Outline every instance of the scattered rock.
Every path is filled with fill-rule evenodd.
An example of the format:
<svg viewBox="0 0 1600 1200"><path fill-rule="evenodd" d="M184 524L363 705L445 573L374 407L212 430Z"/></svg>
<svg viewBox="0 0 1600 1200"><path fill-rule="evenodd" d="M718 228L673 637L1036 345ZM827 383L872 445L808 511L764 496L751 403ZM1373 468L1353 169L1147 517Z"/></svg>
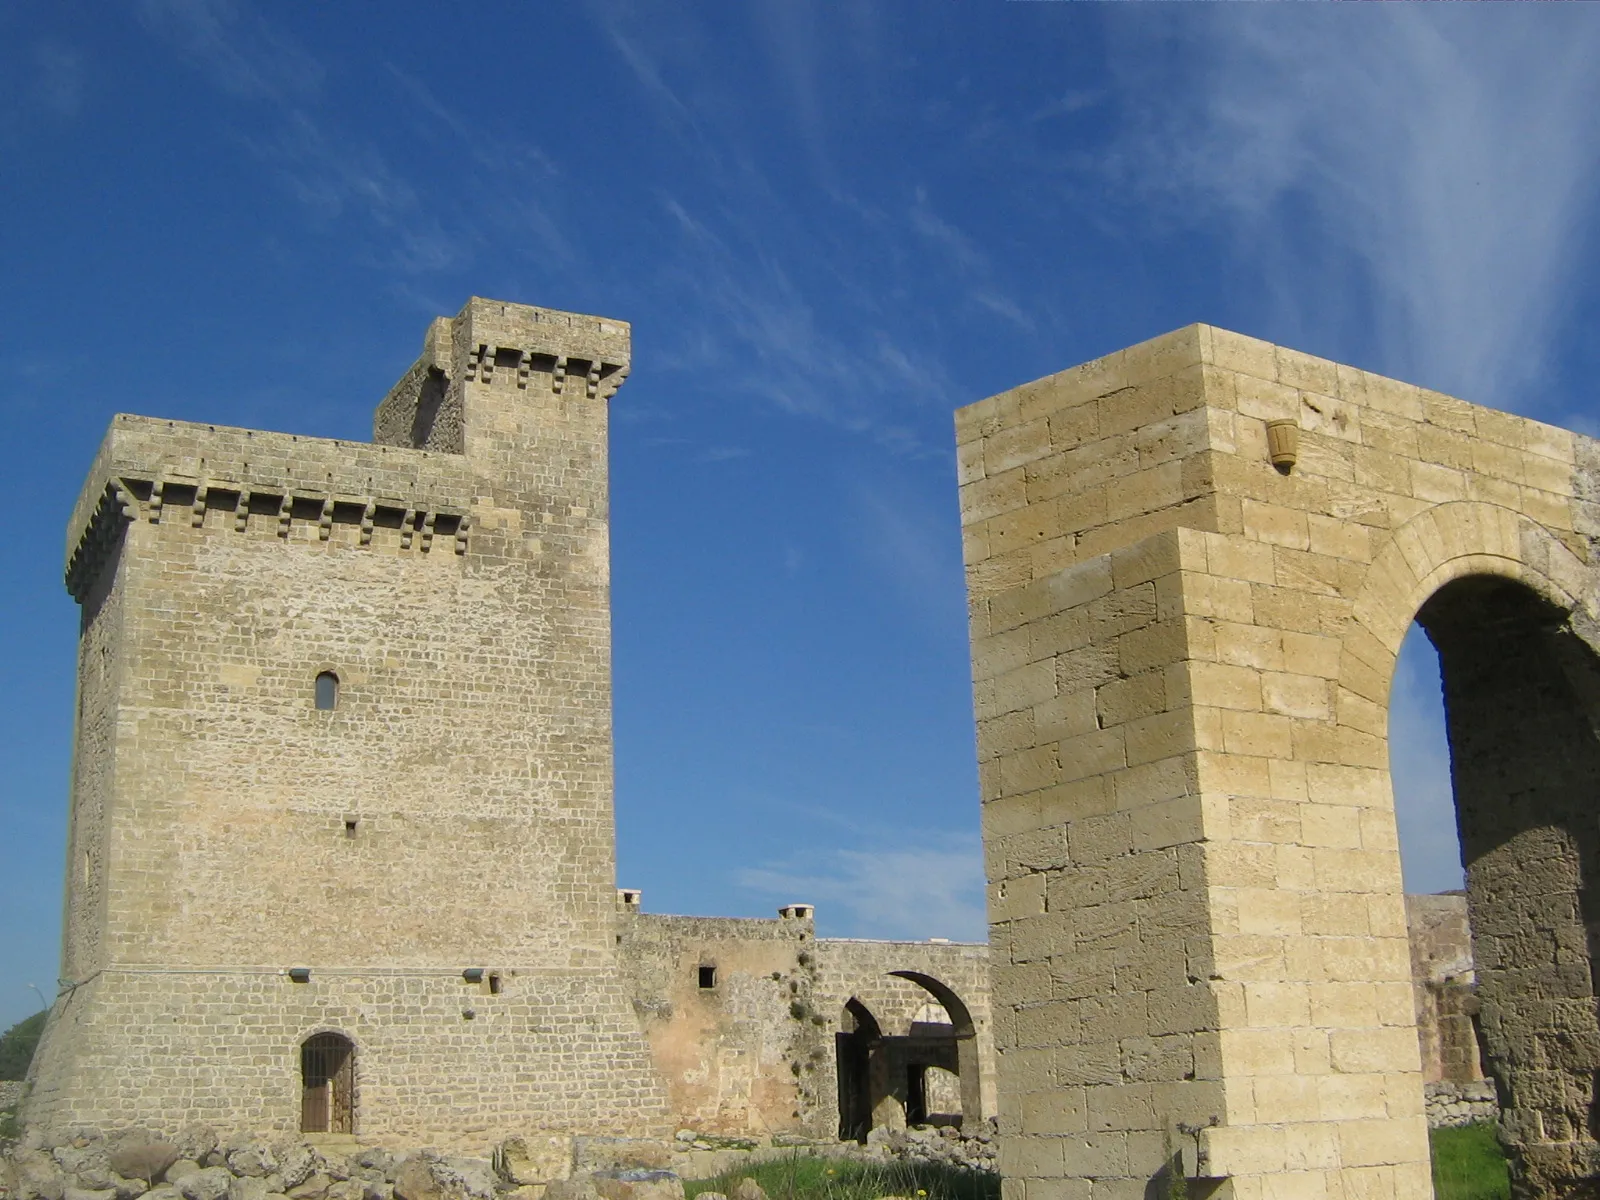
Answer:
<svg viewBox="0 0 1600 1200"><path fill-rule="evenodd" d="M181 1179L202 1169L200 1163L192 1159L178 1158L167 1167L163 1174L163 1178L167 1182L175 1185Z"/></svg>
<svg viewBox="0 0 1600 1200"><path fill-rule="evenodd" d="M729 1194L731 1200L769 1200L764 1190L754 1179L747 1177L739 1180L734 1186Z"/></svg>
<svg viewBox="0 0 1600 1200"><path fill-rule="evenodd" d="M94 1189L80 1188L68 1186L63 1190L63 1200L116 1200L116 1193L114 1189Z"/></svg>
<svg viewBox="0 0 1600 1200"><path fill-rule="evenodd" d="M684 1200L684 1191L681 1178L671 1171L646 1169L634 1169L610 1172L598 1172L592 1175L594 1186L602 1200Z"/></svg>
<svg viewBox="0 0 1600 1200"><path fill-rule="evenodd" d="M290 1200L320 1200L327 1196L333 1181L326 1172L317 1171L304 1178L301 1182L286 1189Z"/></svg>
<svg viewBox="0 0 1600 1200"><path fill-rule="evenodd" d="M279 1162L271 1146L251 1140L232 1140L223 1150L228 1169L236 1176L263 1178L277 1171Z"/></svg>
<svg viewBox="0 0 1600 1200"><path fill-rule="evenodd" d="M266 1196L277 1189L270 1189L265 1179L254 1177L240 1177L232 1179L227 1192L227 1200L265 1200Z"/></svg>
<svg viewBox="0 0 1600 1200"><path fill-rule="evenodd" d="M186 1176L174 1183L180 1195L186 1200L221 1200L228 1195L233 1178L226 1167L206 1167Z"/></svg>
<svg viewBox="0 0 1600 1200"><path fill-rule="evenodd" d="M62 1200L65 1184L64 1174L52 1156L42 1149L22 1151L14 1155L13 1164L16 1176L16 1189L19 1200Z"/></svg>
<svg viewBox="0 0 1600 1200"><path fill-rule="evenodd" d="M599 1193L592 1178L586 1174L552 1182L546 1187L543 1200L599 1200Z"/></svg>
<svg viewBox="0 0 1600 1200"><path fill-rule="evenodd" d="M218 1149L218 1139L214 1130L200 1125L189 1125L172 1140L181 1158L193 1160L197 1163L203 1163L211 1153Z"/></svg>
<svg viewBox="0 0 1600 1200"><path fill-rule="evenodd" d="M322 1157L315 1149L300 1143L294 1143L279 1148L275 1156L277 1163L276 1169L267 1178L269 1192L287 1193L310 1178L322 1164ZM278 1186L270 1186L275 1177Z"/></svg>
<svg viewBox="0 0 1600 1200"><path fill-rule="evenodd" d="M517 1185L539 1184L566 1178L571 1174L572 1158L571 1138L560 1135L535 1135L508 1138L496 1147L491 1161L496 1172L502 1179Z"/></svg>
<svg viewBox="0 0 1600 1200"><path fill-rule="evenodd" d="M482 1160L459 1158L442 1159L422 1153L407 1159L401 1166L394 1179L394 1192L398 1200L491 1200L495 1192L495 1176L490 1164Z"/></svg>
<svg viewBox="0 0 1600 1200"><path fill-rule="evenodd" d="M167 1142L137 1139L122 1142L109 1156L109 1165L112 1171L125 1178L142 1180L153 1184L180 1157L177 1147Z"/></svg>

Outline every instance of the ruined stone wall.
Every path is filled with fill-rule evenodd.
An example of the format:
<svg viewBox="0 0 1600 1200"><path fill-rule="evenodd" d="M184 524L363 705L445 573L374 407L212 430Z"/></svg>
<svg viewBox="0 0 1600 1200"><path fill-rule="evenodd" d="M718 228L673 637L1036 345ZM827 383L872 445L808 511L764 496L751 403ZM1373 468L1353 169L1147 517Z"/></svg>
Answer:
<svg viewBox="0 0 1600 1200"><path fill-rule="evenodd" d="M670 916L640 913L636 907L624 911L619 922L619 959L658 1068L666 1082L674 1119L680 1126L702 1133L762 1137L785 1131L820 1137L831 1132L831 1095L818 1095L810 1083L831 1052L831 1031L813 1020L811 1001L815 959L814 924L809 918L772 920Z"/></svg>
<svg viewBox="0 0 1600 1200"><path fill-rule="evenodd" d="M70 536L69 587L85 606L72 845L80 862L69 877L68 989L55 1006L27 1110L33 1119L292 1130L299 1120L299 1043L312 1033L337 1030L356 1043L357 1132L374 1140L474 1141L532 1128L636 1133L667 1125L666 1097L615 964L605 404L628 363L626 325L475 300L451 323L448 354L429 336L463 402L463 455L118 416L80 500ZM340 679L336 709L315 707L315 678L328 670ZM463 977L471 969L499 981L495 995ZM90 881L101 853L100 899Z"/></svg>
<svg viewBox="0 0 1600 1200"><path fill-rule="evenodd" d="M1231 1178L1235 1196L1331 1192L1420 1197L1429 1189L1421 1073L1387 761L1387 699L1396 654L1411 620L1452 581L1487 576L1508 582L1582 626L1592 606L1593 443L1558 429L1205 326L1195 326L973 405L957 416L1001 1077L1002 1163L1011 1193L1057 1197L1066 1183L1129 1198L1177 1170ZM1538 811L1505 772L1483 769L1477 808L1515 809L1527 845L1543 837L1574 870L1495 876L1555 899L1560 919L1528 925L1556 937L1573 986L1549 1005L1491 1004L1487 955L1478 962L1484 1026L1515 1024L1490 1060L1520 1137L1519 1165L1531 1194L1558 1194L1593 1158L1580 1061L1594 1068L1594 1004L1577 983L1589 960L1566 901L1586 847L1548 829L1565 809ZM1568 673L1563 735L1587 762L1596 705ZM1453 748L1493 733L1493 702L1470 714L1458 699L1451 714ZM1592 661L1592 650L1568 645L1544 660Z"/></svg>
<svg viewBox="0 0 1600 1200"><path fill-rule="evenodd" d="M1424 1083L1466 1083L1483 1078L1474 1019L1477 1009L1471 935L1465 894L1459 893L1405 896L1405 900L1420 1051Z"/></svg>
<svg viewBox="0 0 1600 1200"><path fill-rule="evenodd" d="M666 916L639 912L637 893L623 893L633 898L620 907L618 955L658 1068L666 1080L675 1121L700 1133L757 1137L793 1133L821 1139L833 1138L839 1125L837 1038L855 1027L844 1006L853 998L867 1006L884 1037L906 1039L932 1006L937 1023L945 1011L934 991L891 972L908 972L949 990L971 1036L962 1066L975 1128L994 1110L994 1063L989 1011L986 945L816 938L810 907L794 905L776 920ZM702 968L711 970L711 986L703 987Z"/></svg>

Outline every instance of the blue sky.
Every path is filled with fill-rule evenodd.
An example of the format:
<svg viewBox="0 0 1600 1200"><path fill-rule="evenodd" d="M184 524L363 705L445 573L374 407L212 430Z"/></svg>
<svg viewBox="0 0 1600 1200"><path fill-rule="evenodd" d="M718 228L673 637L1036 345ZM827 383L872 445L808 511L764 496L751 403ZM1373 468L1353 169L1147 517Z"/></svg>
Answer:
<svg viewBox="0 0 1600 1200"><path fill-rule="evenodd" d="M269 5L237 0L13 3L0 9L0 392L13 518L0 594L9 651L0 660L12 712L0 728L0 1024L27 1014L55 977L76 611L60 583L62 527L110 414L125 411L349 438L369 436L371 407L414 356L427 320L477 294L622 317L635 323L635 370L613 405L613 551L619 875L655 911L765 915L786 900L814 901L827 934L982 937L981 875L950 413L959 405L1199 319L1545 419L1596 429L1600 309L1595 239L1600 159L1600 7L1099 6L1043 3L895 4ZM1396 769L1409 887L1428 891L1458 882L1432 652L1414 638L1396 683Z"/></svg>

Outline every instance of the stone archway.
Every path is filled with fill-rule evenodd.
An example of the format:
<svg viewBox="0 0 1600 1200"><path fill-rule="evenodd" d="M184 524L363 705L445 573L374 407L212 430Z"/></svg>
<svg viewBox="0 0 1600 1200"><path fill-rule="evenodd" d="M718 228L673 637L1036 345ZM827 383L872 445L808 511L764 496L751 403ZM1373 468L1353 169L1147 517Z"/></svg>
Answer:
<svg viewBox="0 0 1600 1200"><path fill-rule="evenodd" d="M1396 652L1413 615L1452 648L1458 773L1481 761L1495 725L1529 747L1559 743L1583 760L1596 734L1584 721L1530 718L1463 699L1489 685L1542 713L1589 711L1594 555L1586 530L1600 530L1600 445L1552 428L1204 326L1195 326L974 405L957 416L990 913L1004 1173L1050 1191L1073 1179L1131 1193L1173 1176L1232 1181L1234 1195L1426 1196L1431 1184L1387 748L1387 705ZM1530 1027L1500 1033L1509 1091L1527 1195L1557 1196L1589 1169L1588 1080L1600 1066L1583 910L1584 852L1573 850L1561 886L1537 891L1531 846L1550 823L1496 834L1485 816L1479 840L1508 847L1515 865L1496 875L1530 889L1501 909L1519 930L1541 917L1546 959L1565 987ZM1506 809L1507 775L1479 767L1460 797L1463 813ZM1495 638L1532 664L1493 675ZM1586 768L1546 792L1582 793Z"/></svg>

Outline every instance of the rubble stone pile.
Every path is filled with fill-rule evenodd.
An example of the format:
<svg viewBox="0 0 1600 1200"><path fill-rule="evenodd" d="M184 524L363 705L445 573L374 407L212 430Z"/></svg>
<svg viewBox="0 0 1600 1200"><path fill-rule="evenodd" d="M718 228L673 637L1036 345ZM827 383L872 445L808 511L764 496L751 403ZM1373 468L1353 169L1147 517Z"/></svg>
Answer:
<svg viewBox="0 0 1600 1200"><path fill-rule="evenodd" d="M1491 1122L1499 1120L1500 1112L1493 1080L1483 1079L1467 1082L1440 1082L1425 1084L1425 1109L1429 1128L1456 1127L1479 1122Z"/></svg>

